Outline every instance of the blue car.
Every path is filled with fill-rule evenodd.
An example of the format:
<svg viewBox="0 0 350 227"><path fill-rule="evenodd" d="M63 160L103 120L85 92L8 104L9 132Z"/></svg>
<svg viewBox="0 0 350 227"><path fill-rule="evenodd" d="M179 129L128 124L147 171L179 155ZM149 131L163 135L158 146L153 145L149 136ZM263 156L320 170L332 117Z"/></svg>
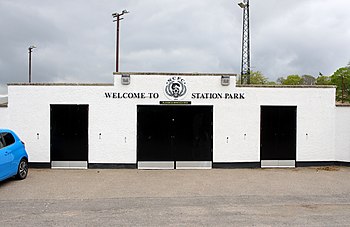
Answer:
<svg viewBox="0 0 350 227"><path fill-rule="evenodd" d="M10 130L6 129L0 129L0 181L4 180L11 177L16 176L16 178L21 180L26 178L28 173L28 156L24 144L14 132Z"/></svg>

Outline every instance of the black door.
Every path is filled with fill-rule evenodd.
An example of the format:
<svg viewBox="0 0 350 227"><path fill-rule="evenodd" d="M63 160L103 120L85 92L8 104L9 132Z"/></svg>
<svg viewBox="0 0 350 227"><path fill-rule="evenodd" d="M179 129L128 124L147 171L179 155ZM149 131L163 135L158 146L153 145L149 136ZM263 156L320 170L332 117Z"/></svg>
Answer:
<svg viewBox="0 0 350 227"><path fill-rule="evenodd" d="M88 105L51 105L51 161L88 161Z"/></svg>
<svg viewBox="0 0 350 227"><path fill-rule="evenodd" d="M138 106L138 113L137 118L138 122L137 133L138 131L137 150L137 157L138 161L212 161L212 115L212 106Z"/></svg>
<svg viewBox="0 0 350 227"><path fill-rule="evenodd" d="M175 114L174 121L174 125L172 133L175 140L173 146L176 151L174 155L175 157L175 161L212 161L212 108L205 106L192 106L186 107L176 108L173 110Z"/></svg>
<svg viewBox="0 0 350 227"><path fill-rule="evenodd" d="M296 112L297 108L292 106L262 106L261 109L261 160L296 160Z"/></svg>
<svg viewBox="0 0 350 227"><path fill-rule="evenodd" d="M137 145L138 154L137 152L138 161L174 161L173 148L171 145L174 138L171 132L174 126L172 121L173 117L173 113L165 108L161 108L156 106L139 106L137 116L137 130L138 134Z"/></svg>

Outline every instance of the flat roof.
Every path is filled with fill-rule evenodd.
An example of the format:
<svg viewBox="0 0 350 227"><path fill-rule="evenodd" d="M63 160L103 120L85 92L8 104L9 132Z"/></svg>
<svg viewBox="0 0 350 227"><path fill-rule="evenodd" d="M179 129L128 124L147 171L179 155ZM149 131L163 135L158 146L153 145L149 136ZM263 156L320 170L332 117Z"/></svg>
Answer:
<svg viewBox="0 0 350 227"><path fill-rule="evenodd" d="M6 85L11 86L114 86L114 84L112 83L9 83Z"/></svg>
<svg viewBox="0 0 350 227"><path fill-rule="evenodd" d="M350 103L346 103L336 102L336 106L339 107L350 107Z"/></svg>
<svg viewBox="0 0 350 227"><path fill-rule="evenodd" d="M112 83L8 83L8 86L114 86L114 84ZM334 85L254 85L243 85L237 84L236 87L255 88L336 88L336 86ZM222 75L224 74L219 74Z"/></svg>
<svg viewBox="0 0 350 227"><path fill-rule="evenodd" d="M114 72L113 75L121 75L125 74L130 75L152 75L171 76L237 76L237 74L229 73L201 73L197 72L187 73L183 73L165 72Z"/></svg>
<svg viewBox="0 0 350 227"><path fill-rule="evenodd" d="M165 72L114 72L113 75L125 75L125 74L134 76L135 75L164 76L238 76L237 74L231 73L201 73L197 72L187 73ZM114 86L114 83L9 83L8 86ZM241 87L264 88L336 88L336 85L259 85L253 84L249 85L245 84L244 85L236 84L236 87Z"/></svg>
<svg viewBox="0 0 350 227"><path fill-rule="evenodd" d="M244 87L261 88L336 88L336 86L334 85L266 85L250 84L251 85L246 84L242 85L240 84L235 85L238 87Z"/></svg>

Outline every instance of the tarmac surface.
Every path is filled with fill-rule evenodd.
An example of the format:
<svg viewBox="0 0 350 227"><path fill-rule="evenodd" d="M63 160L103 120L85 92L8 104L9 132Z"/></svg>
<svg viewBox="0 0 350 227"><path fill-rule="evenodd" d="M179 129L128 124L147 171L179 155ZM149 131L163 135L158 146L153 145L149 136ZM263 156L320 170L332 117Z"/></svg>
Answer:
<svg viewBox="0 0 350 227"><path fill-rule="evenodd" d="M30 169L27 179L20 181L12 179L0 182L0 226L160 226L350 226L350 167L315 167L313 168L279 169L223 169L201 170L108 170L104 169L72 170Z"/></svg>

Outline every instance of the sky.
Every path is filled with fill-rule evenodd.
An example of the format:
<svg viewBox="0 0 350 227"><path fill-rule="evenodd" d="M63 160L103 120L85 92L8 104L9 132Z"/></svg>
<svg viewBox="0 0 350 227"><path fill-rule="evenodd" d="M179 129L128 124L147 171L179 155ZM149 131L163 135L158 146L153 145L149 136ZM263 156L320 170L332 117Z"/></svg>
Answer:
<svg viewBox="0 0 350 227"><path fill-rule="evenodd" d="M111 14L126 9L131 13L126 14L120 25L120 72L187 72L240 73L242 28L242 9L238 7L239 0L76 0L0 0L0 94L7 94L7 83L20 82L28 82L28 47L32 45L38 46L32 53L32 82L112 83L115 69L115 38L116 28ZM251 66L253 71L260 71L273 82L279 77L293 74L318 76L320 72L325 75L331 75L339 68L347 65L350 61L350 0L250 0Z"/></svg>

